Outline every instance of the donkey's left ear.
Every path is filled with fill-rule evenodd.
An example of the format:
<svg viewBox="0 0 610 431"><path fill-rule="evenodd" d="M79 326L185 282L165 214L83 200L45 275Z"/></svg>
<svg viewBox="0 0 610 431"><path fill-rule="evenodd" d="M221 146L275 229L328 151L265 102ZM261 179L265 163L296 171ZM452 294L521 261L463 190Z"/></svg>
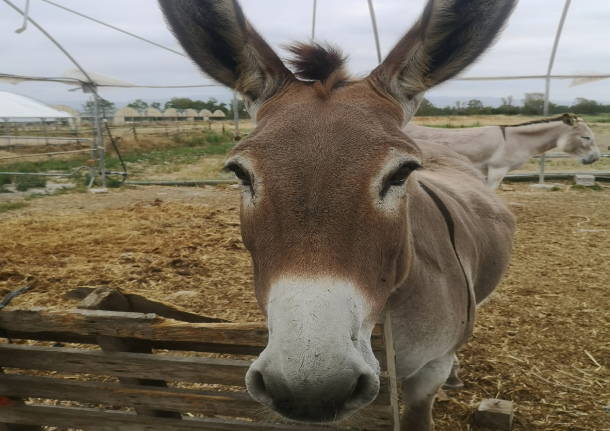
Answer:
<svg viewBox="0 0 610 431"><path fill-rule="evenodd" d="M159 0L163 12L172 30L189 56L210 76L221 83L240 92L249 102L258 105L276 93L287 82L293 78L292 74L285 66L273 50L253 28L246 19L240 6L236 0Z"/></svg>
<svg viewBox="0 0 610 431"><path fill-rule="evenodd" d="M510 14L517 0L429 0L421 17L393 49L381 65L371 73L370 79L387 93L402 104L407 121L415 112L425 91L456 75L473 62L490 46Z"/></svg>

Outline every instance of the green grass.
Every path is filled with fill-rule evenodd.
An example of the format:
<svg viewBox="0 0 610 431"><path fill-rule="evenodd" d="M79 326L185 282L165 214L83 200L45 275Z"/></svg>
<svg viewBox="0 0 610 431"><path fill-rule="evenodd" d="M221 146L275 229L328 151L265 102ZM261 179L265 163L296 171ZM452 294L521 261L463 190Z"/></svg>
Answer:
<svg viewBox="0 0 610 431"><path fill-rule="evenodd" d="M177 136L173 139L177 146L155 150L141 150L122 153L123 160L130 164L154 165L175 164L185 164L194 163L203 156L225 154L235 145L232 135L210 131L195 135ZM84 165L87 158L80 157L69 159L53 159L36 162L21 162L0 166L2 171L28 172L69 171ZM118 170L122 168L119 159L114 154L106 158L106 167L110 170ZM0 178L0 186L11 182L11 177L3 174Z"/></svg>
<svg viewBox="0 0 610 431"><path fill-rule="evenodd" d="M472 124L463 124L457 125L449 123L447 123L443 125L429 125L426 127L445 128L449 129L460 128L467 128L480 127L481 125L479 121L476 122Z"/></svg>
<svg viewBox="0 0 610 431"><path fill-rule="evenodd" d="M16 191L26 191L33 188L42 188L46 187L46 182L47 182L46 178L38 176L22 176L20 175L15 177Z"/></svg>
<svg viewBox="0 0 610 431"><path fill-rule="evenodd" d="M610 113L601 113L603 114L589 115L582 115L583 118L589 123L610 123Z"/></svg>
<svg viewBox="0 0 610 431"><path fill-rule="evenodd" d="M12 179L10 175L0 175L0 187L4 186L12 183Z"/></svg>
<svg viewBox="0 0 610 431"><path fill-rule="evenodd" d="M570 189L572 190L583 191L603 191L604 189L603 187L597 184L595 184L591 186L587 186L576 184L572 185Z"/></svg>
<svg viewBox="0 0 610 431"><path fill-rule="evenodd" d="M8 211L20 209L28 206L29 204L26 202L21 201L17 202L14 202L0 203L0 213L8 212Z"/></svg>

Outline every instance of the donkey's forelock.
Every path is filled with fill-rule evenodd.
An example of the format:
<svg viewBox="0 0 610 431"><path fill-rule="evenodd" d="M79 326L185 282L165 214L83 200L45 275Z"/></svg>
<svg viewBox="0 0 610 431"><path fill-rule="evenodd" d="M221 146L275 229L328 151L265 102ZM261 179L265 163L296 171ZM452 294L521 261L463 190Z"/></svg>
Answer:
<svg viewBox="0 0 610 431"><path fill-rule="evenodd" d="M345 69L345 65L347 58L338 47L327 44L323 45L316 43L309 44L297 42L287 47L288 51L294 56L286 60L293 67L295 76L301 80L310 81L327 81L333 74L335 82L344 81L348 79L348 75Z"/></svg>

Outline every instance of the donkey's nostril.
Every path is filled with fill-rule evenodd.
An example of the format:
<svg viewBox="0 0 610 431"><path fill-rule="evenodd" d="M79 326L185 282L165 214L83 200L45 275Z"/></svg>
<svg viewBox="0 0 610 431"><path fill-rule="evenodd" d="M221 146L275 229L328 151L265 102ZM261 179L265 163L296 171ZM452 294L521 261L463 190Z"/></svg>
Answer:
<svg viewBox="0 0 610 431"><path fill-rule="evenodd" d="M272 402L272 398L268 391L264 378L262 373L256 370L250 369L247 374L246 379L247 388L252 397L258 401L269 406Z"/></svg>
<svg viewBox="0 0 610 431"><path fill-rule="evenodd" d="M379 390L379 382L375 375L364 373L359 376L352 392L347 399L345 404L347 408L358 408L371 402L376 397Z"/></svg>

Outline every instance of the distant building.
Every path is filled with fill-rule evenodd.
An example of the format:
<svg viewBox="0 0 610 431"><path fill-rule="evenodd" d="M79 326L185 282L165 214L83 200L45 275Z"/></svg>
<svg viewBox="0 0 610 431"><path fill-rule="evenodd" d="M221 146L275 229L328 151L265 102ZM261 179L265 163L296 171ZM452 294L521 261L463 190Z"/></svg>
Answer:
<svg viewBox="0 0 610 431"><path fill-rule="evenodd" d="M220 110L213 111L213 113L206 109L199 111L192 109L187 109L182 111L172 108L168 108L162 112L157 109L150 107L142 111L137 110L129 107L124 107L115 112L112 123L115 125L124 125L129 123L138 122L165 121L207 121L211 119L221 119L226 118L226 114Z"/></svg>

